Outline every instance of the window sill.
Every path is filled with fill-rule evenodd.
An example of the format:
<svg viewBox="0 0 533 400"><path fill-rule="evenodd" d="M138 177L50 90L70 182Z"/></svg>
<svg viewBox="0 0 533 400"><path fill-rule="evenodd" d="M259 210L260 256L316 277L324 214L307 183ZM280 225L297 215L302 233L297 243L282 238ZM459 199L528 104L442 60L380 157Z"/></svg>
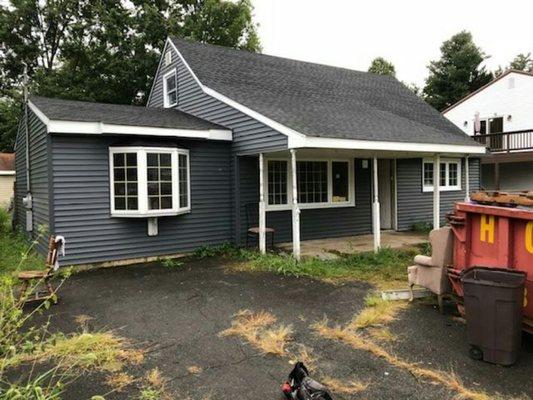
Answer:
<svg viewBox="0 0 533 400"><path fill-rule="evenodd" d="M441 192L452 191L460 191L463 189L460 187L439 187L439 191ZM423 187L423 192L432 192L434 191L433 187Z"/></svg>
<svg viewBox="0 0 533 400"><path fill-rule="evenodd" d="M309 203L299 203L297 207L301 210L308 209L336 208L355 207L355 203L351 202L345 203L318 203L313 204ZM292 210L292 204L285 204L283 205L266 205L266 212L275 211L283 211Z"/></svg>
<svg viewBox="0 0 533 400"><path fill-rule="evenodd" d="M112 218L152 218L172 216L176 216L189 213L191 212L190 208L185 210L171 211L166 211L150 213L128 213L112 212L111 215Z"/></svg>

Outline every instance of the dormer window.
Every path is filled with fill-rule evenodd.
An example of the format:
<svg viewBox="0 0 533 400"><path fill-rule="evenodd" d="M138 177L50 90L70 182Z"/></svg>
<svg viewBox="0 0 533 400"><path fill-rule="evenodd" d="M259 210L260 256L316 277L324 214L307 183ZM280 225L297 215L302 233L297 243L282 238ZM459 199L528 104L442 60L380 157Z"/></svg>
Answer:
<svg viewBox="0 0 533 400"><path fill-rule="evenodd" d="M177 82L176 71L175 69L164 75L163 79L164 91L164 107L171 107L177 105Z"/></svg>

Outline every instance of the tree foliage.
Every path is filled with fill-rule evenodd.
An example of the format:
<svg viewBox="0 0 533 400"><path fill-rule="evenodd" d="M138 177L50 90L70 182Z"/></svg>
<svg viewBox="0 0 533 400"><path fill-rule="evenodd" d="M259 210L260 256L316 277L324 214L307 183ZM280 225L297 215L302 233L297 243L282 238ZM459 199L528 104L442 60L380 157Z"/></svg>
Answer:
<svg viewBox="0 0 533 400"><path fill-rule="evenodd" d="M369 68L368 71L369 72L377 74L395 76L396 74L395 68L393 64L382 57L378 57L374 59L373 59Z"/></svg>
<svg viewBox="0 0 533 400"><path fill-rule="evenodd" d="M529 72L533 72L533 60L531 57L531 53L526 53L528 54L519 53L511 62L509 66L512 69Z"/></svg>
<svg viewBox="0 0 533 400"><path fill-rule="evenodd" d="M484 53L474 42L471 33L462 31L443 43L441 47L441 58L435 61L431 61L429 67L429 76L426 81L423 91L424 96L427 102L440 111L453 104L468 94L476 90L488 82L492 79L492 73L486 70L481 64L487 57Z"/></svg>
<svg viewBox="0 0 533 400"><path fill-rule="evenodd" d="M24 61L28 66L31 93L45 96L125 104L144 104L152 83L161 51L167 36L172 35L190 38L194 40L254 51L260 51L260 45L252 15L253 8L249 0L228 1L222 0L11 0L7 6L0 7L0 150L12 150L13 132L20 111L20 85Z"/></svg>

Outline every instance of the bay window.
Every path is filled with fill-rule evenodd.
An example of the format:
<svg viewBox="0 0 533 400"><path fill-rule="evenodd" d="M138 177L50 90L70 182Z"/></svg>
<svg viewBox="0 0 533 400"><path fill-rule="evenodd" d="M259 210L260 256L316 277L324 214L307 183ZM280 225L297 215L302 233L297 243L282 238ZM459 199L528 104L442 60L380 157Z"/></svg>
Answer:
<svg viewBox="0 0 533 400"><path fill-rule="evenodd" d="M441 159L439 169L439 189L443 191L461 190L461 161L457 159ZM434 168L433 159L424 159L422 169L422 177L423 191L426 192L433 191Z"/></svg>
<svg viewBox="0 0 533 400"><path fill-rule="evenodd" d="M354 195L353 160L322 160L303 159L296 162L297 193L299 208L337 207L354 205ZM288 159L267 159L265 167L267 172L266 177L265 189L267 202L267 209L272 210L290 209L292 202L292 180L291 165Z"/></svg>
<svg viewBox="0 0 533 400"><path fill-rule="evenodd" d="M110 147L110 199L112 216L133 217L153 217L177 214L190 211L190 187L189 156L188 150L182 149L159 147Z"/></svg>

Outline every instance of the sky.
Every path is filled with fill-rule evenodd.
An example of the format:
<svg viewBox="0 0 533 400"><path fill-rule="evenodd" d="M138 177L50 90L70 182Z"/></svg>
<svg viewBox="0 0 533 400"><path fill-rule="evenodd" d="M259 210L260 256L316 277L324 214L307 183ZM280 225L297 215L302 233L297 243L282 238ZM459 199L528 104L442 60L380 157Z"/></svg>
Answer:
<svg viewBox="0 0 533 400"><path fill-rule="evenodd" d="M444 1L426 0L365 0L252 0L255 10L255 20L259 25L259 33L264 53L272 55L366 71L372 59L381 56L395 64L398 80L423 86L428 73L427 66L431 60L439 59L441 43L463 29L472 32L476 44L490 57L485 63L488 69L495 70L499 65L506 66L519 53L533 52L533 34L531 18L533 14L533 1L519 0L506 1L482 0L448 0Z"/></svg>

